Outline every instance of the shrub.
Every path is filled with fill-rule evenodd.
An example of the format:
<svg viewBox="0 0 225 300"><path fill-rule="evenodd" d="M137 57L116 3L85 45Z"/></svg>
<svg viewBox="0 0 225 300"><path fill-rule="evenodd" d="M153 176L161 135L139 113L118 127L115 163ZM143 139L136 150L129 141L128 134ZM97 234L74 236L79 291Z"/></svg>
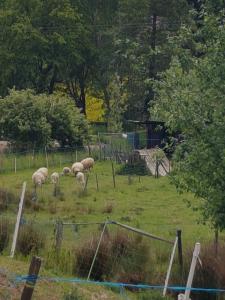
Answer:
<svg viewBox="0 0 225 300"><path fill-rule="evenodd" d="M108 213L108 214L112 213L113 209L113 204L111 203L107 203L104 207L102 211L104 213Z"/></svg>
<svg viewBox="0 0 225 300"><path fill-rule="evenodd" d="M0 221L0 253L8 246L9 238L9 223L7 219L5 219L1 218Z"/></svg>
<svg viewBox="0 0 225 300"><path fill-rule="evenodd" d="M142 176L146 175L150 175L149 170L147 169L145 161L143 159L139 159L135 160L130 159L129 161L128 159L128 163L122 165L118 171L116 173L119 175L138 175Z"/></svg>
<svg viewBox="0 0 225 300"><path fill-rule="evenodd" d="M2 189L1 187L0 192L0 209L1 211L7 209L9 205L13 204L11 203L16 203L16 196L12 193L5 189Z"/></svg>
<svg viewBox="0 0 225 300"><path fill-rule="evenodd" d="M95 263L92 271L91 278L95 280L110 280L123 281L129 283L138 283L146 281L148 276L147 275L146 267L149 262L149 252L147 246L141 239L137 240L134 236L130 237L126 232L118 231L113 234L105 234L99 248ZM99 237L96 236L82 245L75 251L76 261L73 269L73 273L82 277L86 277L89 271L99 241Z"/></svg>
<svg viewBox="0 0 225 300"><path fill-rule="evenodd" d="M99 239L100 238L96 236L79 247L75 252L76 257L76 261L73 270L73 274L77 274L82 277L86 277L87 276L94 256L96 251ZM92 275L91 277L96 280L103 280L104 276L109 273L111 269L110 260L111 259L110 242L108 236L104 236L100 245L98 254L92 271Z"/></svg>
<svg viewBox="0 0 225 300"><path fill-rule="evenodd" d="M44 248L45 240L45 236L42 231L37 228L32 224L26 224L21 227L18 238L17 246L17 250L21 253L26 256L30 254L31 252L38 253L40 249Z"/></svg>
<svg viewBox="0 0 225 300"><path fill-rule="evenodd" d="M62 146L68 145L72 146L77 145L82 145L87 136L88 126L85 118L75 106L70 98L56 93L51 95L43 94L36 95L33 90L25 90L17 91L13 88L6 97L0 101L0 116L1 120L0 127L0 134L7 140L14 140L17 146L22 148L26 145L31 146L41 146L52 143L50 141L57 139Z"/></svg>

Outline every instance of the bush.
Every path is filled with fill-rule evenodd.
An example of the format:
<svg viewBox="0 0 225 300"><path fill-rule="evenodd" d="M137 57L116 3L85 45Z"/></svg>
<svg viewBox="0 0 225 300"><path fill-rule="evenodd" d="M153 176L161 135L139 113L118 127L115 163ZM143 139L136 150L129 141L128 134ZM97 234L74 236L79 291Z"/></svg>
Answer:
<svg viewBox="0 0 225 300"><path fill-rule="evenodd" d="M21 253L26 256L30 254L31 252L36 253L37 253L44 247L45 241L45 236L42 231L37 228L32 224L24 224L20 229L19 236L18 234L17 250Z"/></svg>
<svg viewBox="0 0 225 300"><path fill-rule="evenodd" d="M5 140L14 141L18 147L22 148L26 145L31 147L36 146L44 146L50 144L52 140L57 140L61 146L70 145L68 146L82 145L87 136L88 129L87 122L83 116L70 98L57 94L48 95L44 94L37 95L33 90L25 90L17 91L13 89L10 94L0 101L0 134Z"/></svg>
<svg viewBox="0 0 225 300"><path fill-rule="evenodd" d="M16 203L16 196L12 193L5 189L2 189L1 187L0 192L0 209L1 211L7 209L9 205L10 205L14 203Z"/></svg>
<svg viewBox="0 0 225 300"><path fill-rule="evenodd" d="M87 277L97 246L99 241L99 237L95 236L94 238L88 241L82 245L76 250L75 250L74 254L76 258L75 264L73 270L73 274L77 274L82 277ZM111 266L110 262L111 256L111 244L109 238L106 236L104 236L100 245L99 251L93 268L91 278L95 280L101 280L110 272Z"/></svg>
<svg viewBox="0 0 225 300"><path fill-rule="evenodd" d="M7 219L5 219L1 218L0 221L0 253L3 252L4 249L8 246L9 238L9 223Z"/></svg>
<svg viewBox="0 0 225 300"><path fill-rule="evenodd" d="M122 165L118 171L116 173L119 175L140 175L138 176L150 175L150 173L146 166L146 162L142 159L134 157L130 157L127 163Z"/></svg>
<svg viewBox="0 0 225 300"><path fill-rule="evenodd" d="M112 213L113 209L113 204L111 203L107 203L106 205L105 203L104 209L103 207L102 213L108 213L108 214Z"/></svg>
<svg viewBox="0 0 225 300"><path fill-rule="evenodd" d="M100 245L98 254L92 271L91 278L95 280L112 280L121 281L129 283L142 283L148 279L147 270L146 268L149 263L149 251L142 239L137 239L128 235L122 231L118 231L111 235L106 232ZM73 274L83 277L87 277L99 240L99 236L96 236L82 245L75 251L76 261L73 270Z"/></svg>

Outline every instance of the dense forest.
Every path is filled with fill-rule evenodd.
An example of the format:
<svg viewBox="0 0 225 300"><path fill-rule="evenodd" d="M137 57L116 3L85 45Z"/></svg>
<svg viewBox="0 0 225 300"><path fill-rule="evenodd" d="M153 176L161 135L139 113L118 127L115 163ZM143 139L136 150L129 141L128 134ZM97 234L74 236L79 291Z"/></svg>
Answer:
<svg viewBox="0 0 225 300"><path fill-rule="evenodd" d="M0 95L4 97L9 94L9 89L15 88L16 90L31 89L38 93L52 94L56 91L62 91L69 95L76 106L85 114L87 93L104 100L105 117L115 130L120 130L124 119L148 120L151 116L151 105L155 100L154 82L160 80L160 74L169 68L173 56L181 56L184 63L188 64L187 53L197 58L201 57L204 53L203 47L199 47L199 43L204 43L204 23L210 15L219 16L224 1L176 0L52 0L1 0L0 7Z"/></svg>

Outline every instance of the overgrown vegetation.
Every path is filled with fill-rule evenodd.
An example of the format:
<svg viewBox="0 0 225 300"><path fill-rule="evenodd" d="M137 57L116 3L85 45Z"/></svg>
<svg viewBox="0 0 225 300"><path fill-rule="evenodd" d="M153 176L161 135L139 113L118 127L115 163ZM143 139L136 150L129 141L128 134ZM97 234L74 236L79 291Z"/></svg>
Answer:
<svg viewBox="0 0 225 300"><path fill-rule="evenodd" d="M32 253L33 254L38 254L39 251L44 247L45 243L45 235L43 231L42 231L33 224L29 224L25 224L21 226L18 237L17 248L18 251L25 256L26 256Z"/></svg>
<svg viewBox="0 0 225 300"><path fill-rule="evenodd" d="M208 289L210 288L215 289L220 289L223 285L225 281L225 245L223 240L217 246L211 242L201 246L200 259L202 264L198 261L193 282L193 287L196 287ZM183 278L187 278L189 273L192 256L193 248L191 248L185 251L184 261ZM193 291L191 298L194 300L214 300L218 299L218 295L214 293L201 293ZM172 280L175 285L180 282L180 278L177 273L173 273L173 277ZM221 300L223 297L221 294Z"/></svg>
<svg viewBox="0 0 225 300"><path fill-rule="evenodd" d="M108 233L104 237L101 243L94 267L91 274L91 278L95 280L116 280L120 282L132 283L137 284L146 281L148 277L147 266L149 262L149 249L143 241L131 237L124 232L119 231L113 235ZM76 259L76 264L73 273L83 277L87 276L99 241L99 237L94 237L93 239L89 240L82 245L75 251Z"/></svg>
<svg viewBox="0 0 225 300"><path fill-rule="evenodd" d="M10 231L9 221L5 218L0 218L0 253L3 252L4 249L8 246Z"/></svg>
<svg viewBox="0 0 225 300"><path fill-rule="evenodd" d="M15 206L16 201L16 197L13 193L8 190L4 188L0 188L0 211L3 211L10 207L9 206L14 204Z"/></svg>
<svg viewBox="0 0 225 300"><path fill-rule="evenodd" d="M0 116L1 120L0 125L0 135L3 139L15 142L18 148L22 148L25 146L32 149L35 147L45 146L56 140L63 146L68 145L66 146L82 145L84 140L87 138L87 122L84 117L74 105L68 97L58 94L49 95L43 94L35 94L33 90L17 91L13 89L8 96L1 100L0 105Z"/></svg>
<svg viewBox="0 0 225 300"><path fill-rule="evenodd" d="M150 173L146 166L146 161L145 163L144 159L131 159L133 158L129 159L127 163L121 165L120 169L117 172L117 174L122 175L137 175L141 176L150 175Z"/></svg>

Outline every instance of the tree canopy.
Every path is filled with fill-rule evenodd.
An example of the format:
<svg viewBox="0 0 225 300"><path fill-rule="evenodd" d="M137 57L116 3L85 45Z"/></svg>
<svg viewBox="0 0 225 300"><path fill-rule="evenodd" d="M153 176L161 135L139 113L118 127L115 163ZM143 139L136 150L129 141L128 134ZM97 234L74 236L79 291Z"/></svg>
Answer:
<svg viewBox="0 0 225 300"><path fill-rule="evenodd" d="M169 129L174 132L179 132L182 136L182 142L177 145L174 157L174 178L178 188L188 190L192 192L197 196L203 199L199 207L202 211L203 220L209 220L215 228L225 229L225 200L224 193L225 185L224 181L225 171L225 141L224 137L225 127L225 102L224 100L225 88L224 82L225 78L225 28L222 22L223 15L205 15L203 25L195 32L187 29L186 34L180 37L184 41L188 38L193 40L192 45L201 50L201 57L193 55L194 51L186 51L180 56L174 57L170 67L161 77L161 81L156 84L155 89L157 95L154 108L156 116L164 120ZM200 42L196 44L196 35L201 36Z"/></svg>
<svg viewBox="0 0 225 300"><path fill-rule="evenodd" d="M71 146L78 145L82 145L83 141L87 138L87 122L84 117L74 105L69 98L58 94L53 94L49 95L45 94L36 94L31 90L20 90L22 91L11 90L9 95L0 100L0 138L2 139L11 141L16 143L18 147L38 147L47 145L56 139L62 146L68 145Z"/></svg>
<svg viewBox="0 0 225 300"><path fill-rule="evenodd" d="M151 85L151 80L157 80L157 74L168 67L171 56L171 51L168 47L168 37L176 35L182 23L188 22L189 11L191 7L186 0L157 0L135 0L129 1L125 0L105 1L97 0L93 1L87 0L80 1L68 0L6 0L1 2L0 9L0 95L4 98L8 93L8 89L32 89L39 93L52 93L62 87L66 93L72 97L76 106L84 113L86 112L86 101L87 93L91 92L93 96L104 95L105 116L108 117L111 110L112 99L111 88L116 77L119 77L123 90L122 94L126 93L127 99L126 108L121 116L121 122L124 118L143 119L149 119L148 103L154 99L154 92Z"/></svg>

